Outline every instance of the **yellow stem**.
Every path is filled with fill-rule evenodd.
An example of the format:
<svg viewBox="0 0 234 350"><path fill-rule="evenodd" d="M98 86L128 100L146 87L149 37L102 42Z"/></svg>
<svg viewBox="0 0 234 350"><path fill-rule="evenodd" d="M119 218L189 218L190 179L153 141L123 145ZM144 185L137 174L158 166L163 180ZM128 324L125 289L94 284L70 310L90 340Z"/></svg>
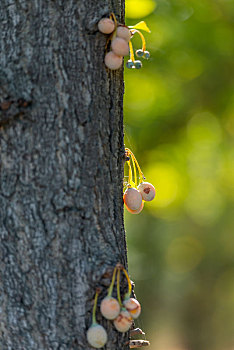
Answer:
<svg viewBox="0 0 234 350"><path fill-rule="evenodd" d="M137 187L137 175L136 168L134 160L132 156L132 154L129 155L131 155L132 165L133 163L134 175L134 182Z"/></svg>
<svg viewBox="0 0 234 350"><path fill-rule="evenodd" d="M138 169L140 177L140 182L144 180L145 178L143 173L139 165L139 164L136 159L134 155L135 154L132 154Z"/></svg>
<svg viewBox="0 0 234 350"><path fill-rule="evenodd" d="M129 298L131 294L132 290L132 286L131 281L127 272L125 268L123 266L122 269L126 277L128 284L128 293L126 293L125 298Z"/></svg>
<svg viewBox="0 0 234 350"><path fill-rule="evenodd" d="M96 291L94 302L93 310L92 315L92 324L96 324L96 313L97 303L99 292L100 291Z"/></svg>
<svg viewBox="0 0 234 350"><path fill-rule="evenodd" d="M116 29L118 24L114 13L113 12L110 14L110 18L114 19L113 20L115 25L115 29Z"/></svg>
<svg viewBox="0 0 234 350"><path fill-rule="evenodd" d="M140 182L144 180L145 178L143 173L133 153L130 149L126 148L125 147L125 151L126 151L128 155L130 154L134 160L134 161L136 164L137 168L139 172L140 180Z"/></svg>
<svg viewBox="0 0 234 350"><path fill-rule="evenodd" d="M131 40L131 38L129 42L130 55L130 59L134 62L135 60L133 46Z"/></svg>
<svg viewBox="0 0 234 350"><path fill-rule="evenodd" d="M108 296L111 296L112 294L114 284L116 275L116 269L117 269L115 266L113 273L112 280L110 286L108 290Z"/></svg>
<svg viewBox="0 0 234 350"><path fill-rule="evenodd" d="M128 183L131 187L135 187L135 185L133 181L132 180L132 171L130 161L131 160L127 161L129 168L129 170Z"/></svg>
<svg viewBox="0 0 234 350"><path fill-rule="evenodd" d="M136 33L138 33L140 35L142 42L142 50L145 51L146 49L146 42L144 36L139 30L135 29L134 30L133 34Z"/></svg>
<svg viewBox="0 0 234 350"><path fill-rule="evenodd" d="M117 296L120 307L122 307L122 304L120 292L120 269L118 269L117 276Z"/></svg>

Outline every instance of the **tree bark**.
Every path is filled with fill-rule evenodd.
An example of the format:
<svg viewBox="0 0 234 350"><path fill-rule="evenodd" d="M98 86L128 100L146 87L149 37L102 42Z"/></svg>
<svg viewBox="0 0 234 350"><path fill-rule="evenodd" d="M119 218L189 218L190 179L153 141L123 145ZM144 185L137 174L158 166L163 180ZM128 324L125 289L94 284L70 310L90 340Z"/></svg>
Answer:
<svg viewBox="0 0 234 350"><path fill-rule="evenodd" d="M0 348L4 350L59 349L91 349L86 340L86 331L91 324L92 303L97 285L103 286L102 297L106 292L104 273L118 262L127 264L122 202L122 187L124 155L122 113L123 83L123 70L111 72L104 67L106 37L97 30L97 20L113 11L122 23L124 18L124 0L53 0L47 1L1 0L0 7L0 210ZM107 329L108 342L104 349L124 349L129 335L116 332L111 322L103 320L98 312L98 321Z"/></svg>

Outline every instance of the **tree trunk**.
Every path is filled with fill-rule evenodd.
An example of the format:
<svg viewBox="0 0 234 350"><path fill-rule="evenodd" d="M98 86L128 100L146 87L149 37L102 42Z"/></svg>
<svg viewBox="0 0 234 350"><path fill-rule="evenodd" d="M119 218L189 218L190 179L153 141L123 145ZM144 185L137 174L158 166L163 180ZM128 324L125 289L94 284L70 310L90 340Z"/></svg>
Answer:
<svg viewBox="0 0 234 350"><path fill-rule="evenodd" d="M97 30L97 20L113 11L119 20L123 22L123 0L55 0L45 1L1 0L0 9L0 179L0 348L4 350L81 349L91 349L86 340L86 331L91 324L92 303L96 287L104 284L103 274L118 262L127 265L125 236L123 224L122 199L122 189L124 154L122 117L123 71L109 72L104 65L106 37ZM114 330L111 322L103 320L98 312L98 320L107 329L108 342L104 349L125 349L128 335L123 335ZM102 297L106 292L107 288L103 288Z"/></svg>

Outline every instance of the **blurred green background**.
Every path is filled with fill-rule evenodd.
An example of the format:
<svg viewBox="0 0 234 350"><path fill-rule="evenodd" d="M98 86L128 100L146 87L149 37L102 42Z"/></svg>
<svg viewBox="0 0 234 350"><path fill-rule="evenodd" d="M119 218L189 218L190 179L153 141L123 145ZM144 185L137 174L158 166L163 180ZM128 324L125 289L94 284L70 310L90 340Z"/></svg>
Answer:
<svg viewBox="0 0 234 350"><path fill-rule="evenodd" d="M137 325L145 330L147 339L151 341L151 350L234 350L234 213L233 209L234 189L234 150L233 146L234 124L234 0L170 0L126 0L126 25L132 25L144 19L153 33L146 33L147 48L151 54L151 59L143 62L142 70L125 69L125 97L124 104L125 126L125 145L131 149L137 158L148 181L154 184L158 193L154 201L146 204L141 214L132 215L125 211L125 218L128 246L130 275L136 284L135 292L143 307L142 315ZM141 47L140 41L134 37L133 42L135 50Z"/></svg>

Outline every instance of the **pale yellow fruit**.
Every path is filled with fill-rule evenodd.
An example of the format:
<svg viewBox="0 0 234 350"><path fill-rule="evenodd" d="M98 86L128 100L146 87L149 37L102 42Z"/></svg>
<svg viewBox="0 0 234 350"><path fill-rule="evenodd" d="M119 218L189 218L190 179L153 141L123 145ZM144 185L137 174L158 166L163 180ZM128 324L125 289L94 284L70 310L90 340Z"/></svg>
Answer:
<svg viewBox="0 0 234 350"><path fill-rule="evenodd" d="M116 33L117 37L123 38L124 40L128 42L129 41L131 37L131 33L129 29L127 27L119 26L117 29Z"/></svg>
<svg viewBox="0 0 234 350"><path fill-rule="evenodd" d="M87 340L89 344L95 348L101 348L106 344L107 340L107 333L105 329L101 325L95 324L88 329L87 334Z"/></svg>
<svg viewBox="0 0 234 350"><path fill-rule="evenodd" d="M111 43L111 47L113 51L116 55L123 56L125 56L129 54L129 46L127 42L127 41L122 38L118 37L117 37L113 39Z"/></svg>
<svg viewBox="0 0 234 350"><path fill-rule="evenodd" d="M109 69L114 70L119 69L121 66L123 61L123 57L117 55L112 51L111 51L106 54L104 62L105 62L105 64Z"/></svg>
<svg viewBox="0 0 234 350"><path fill-rule="evenodd" d="M130 298L126 300L123 303L125 307L130 314L134 319L138 318L141 312L141 306L139 302L134 298Z"/></svg>
<svg viewBox="0 0 234 350"><path fill-rule="evenodd" d="M120 311L120 307L119 303L115 298L106 296L108 297L106 297L104 298L101 303L100 308L102 315L107 319L112 320L116 318L119 315Z"/></svg>
<svg viewBox="0 0 234 350"><path fill-rule="evenodd" d="M122 310L118 316L114 321L114 325L116 329L120 332L127 332L130 328L132 324L132 318L130 314L127 310Z"/></svg>
<svg viewBox="0 0 234 350"><path fill-rule="evenodd" d="M153 185L147 182L142 182L138 187L138 191L141 193L143 200L148 201L152 201L154 199L156 191Z"/></svg>
<svg viewBox="0 0 234 350"><path fill-rule="evenodd" d="M102 18L98 23L98 27L99 31L105 34L109 34L113 32L115 28L115 26L114 21L108 18Z"/></svg>
<svg viewBox="0 0 234 350"><path fill-rule="evenodd" d="M144 202L142 201L140 208L137 210L132 210L125 204L127 210L132 214L138 214L142 211L144 206Z"/></svg>
<svg viewBox="0 0 234 350"><path fill-rule="evenodd" d="M142 197L140 193L137 189L130 187L132 188L129 188L125 191L123 199L124 199L124 202L127 208L133 211L139 210L142 205Z"/></svg>

